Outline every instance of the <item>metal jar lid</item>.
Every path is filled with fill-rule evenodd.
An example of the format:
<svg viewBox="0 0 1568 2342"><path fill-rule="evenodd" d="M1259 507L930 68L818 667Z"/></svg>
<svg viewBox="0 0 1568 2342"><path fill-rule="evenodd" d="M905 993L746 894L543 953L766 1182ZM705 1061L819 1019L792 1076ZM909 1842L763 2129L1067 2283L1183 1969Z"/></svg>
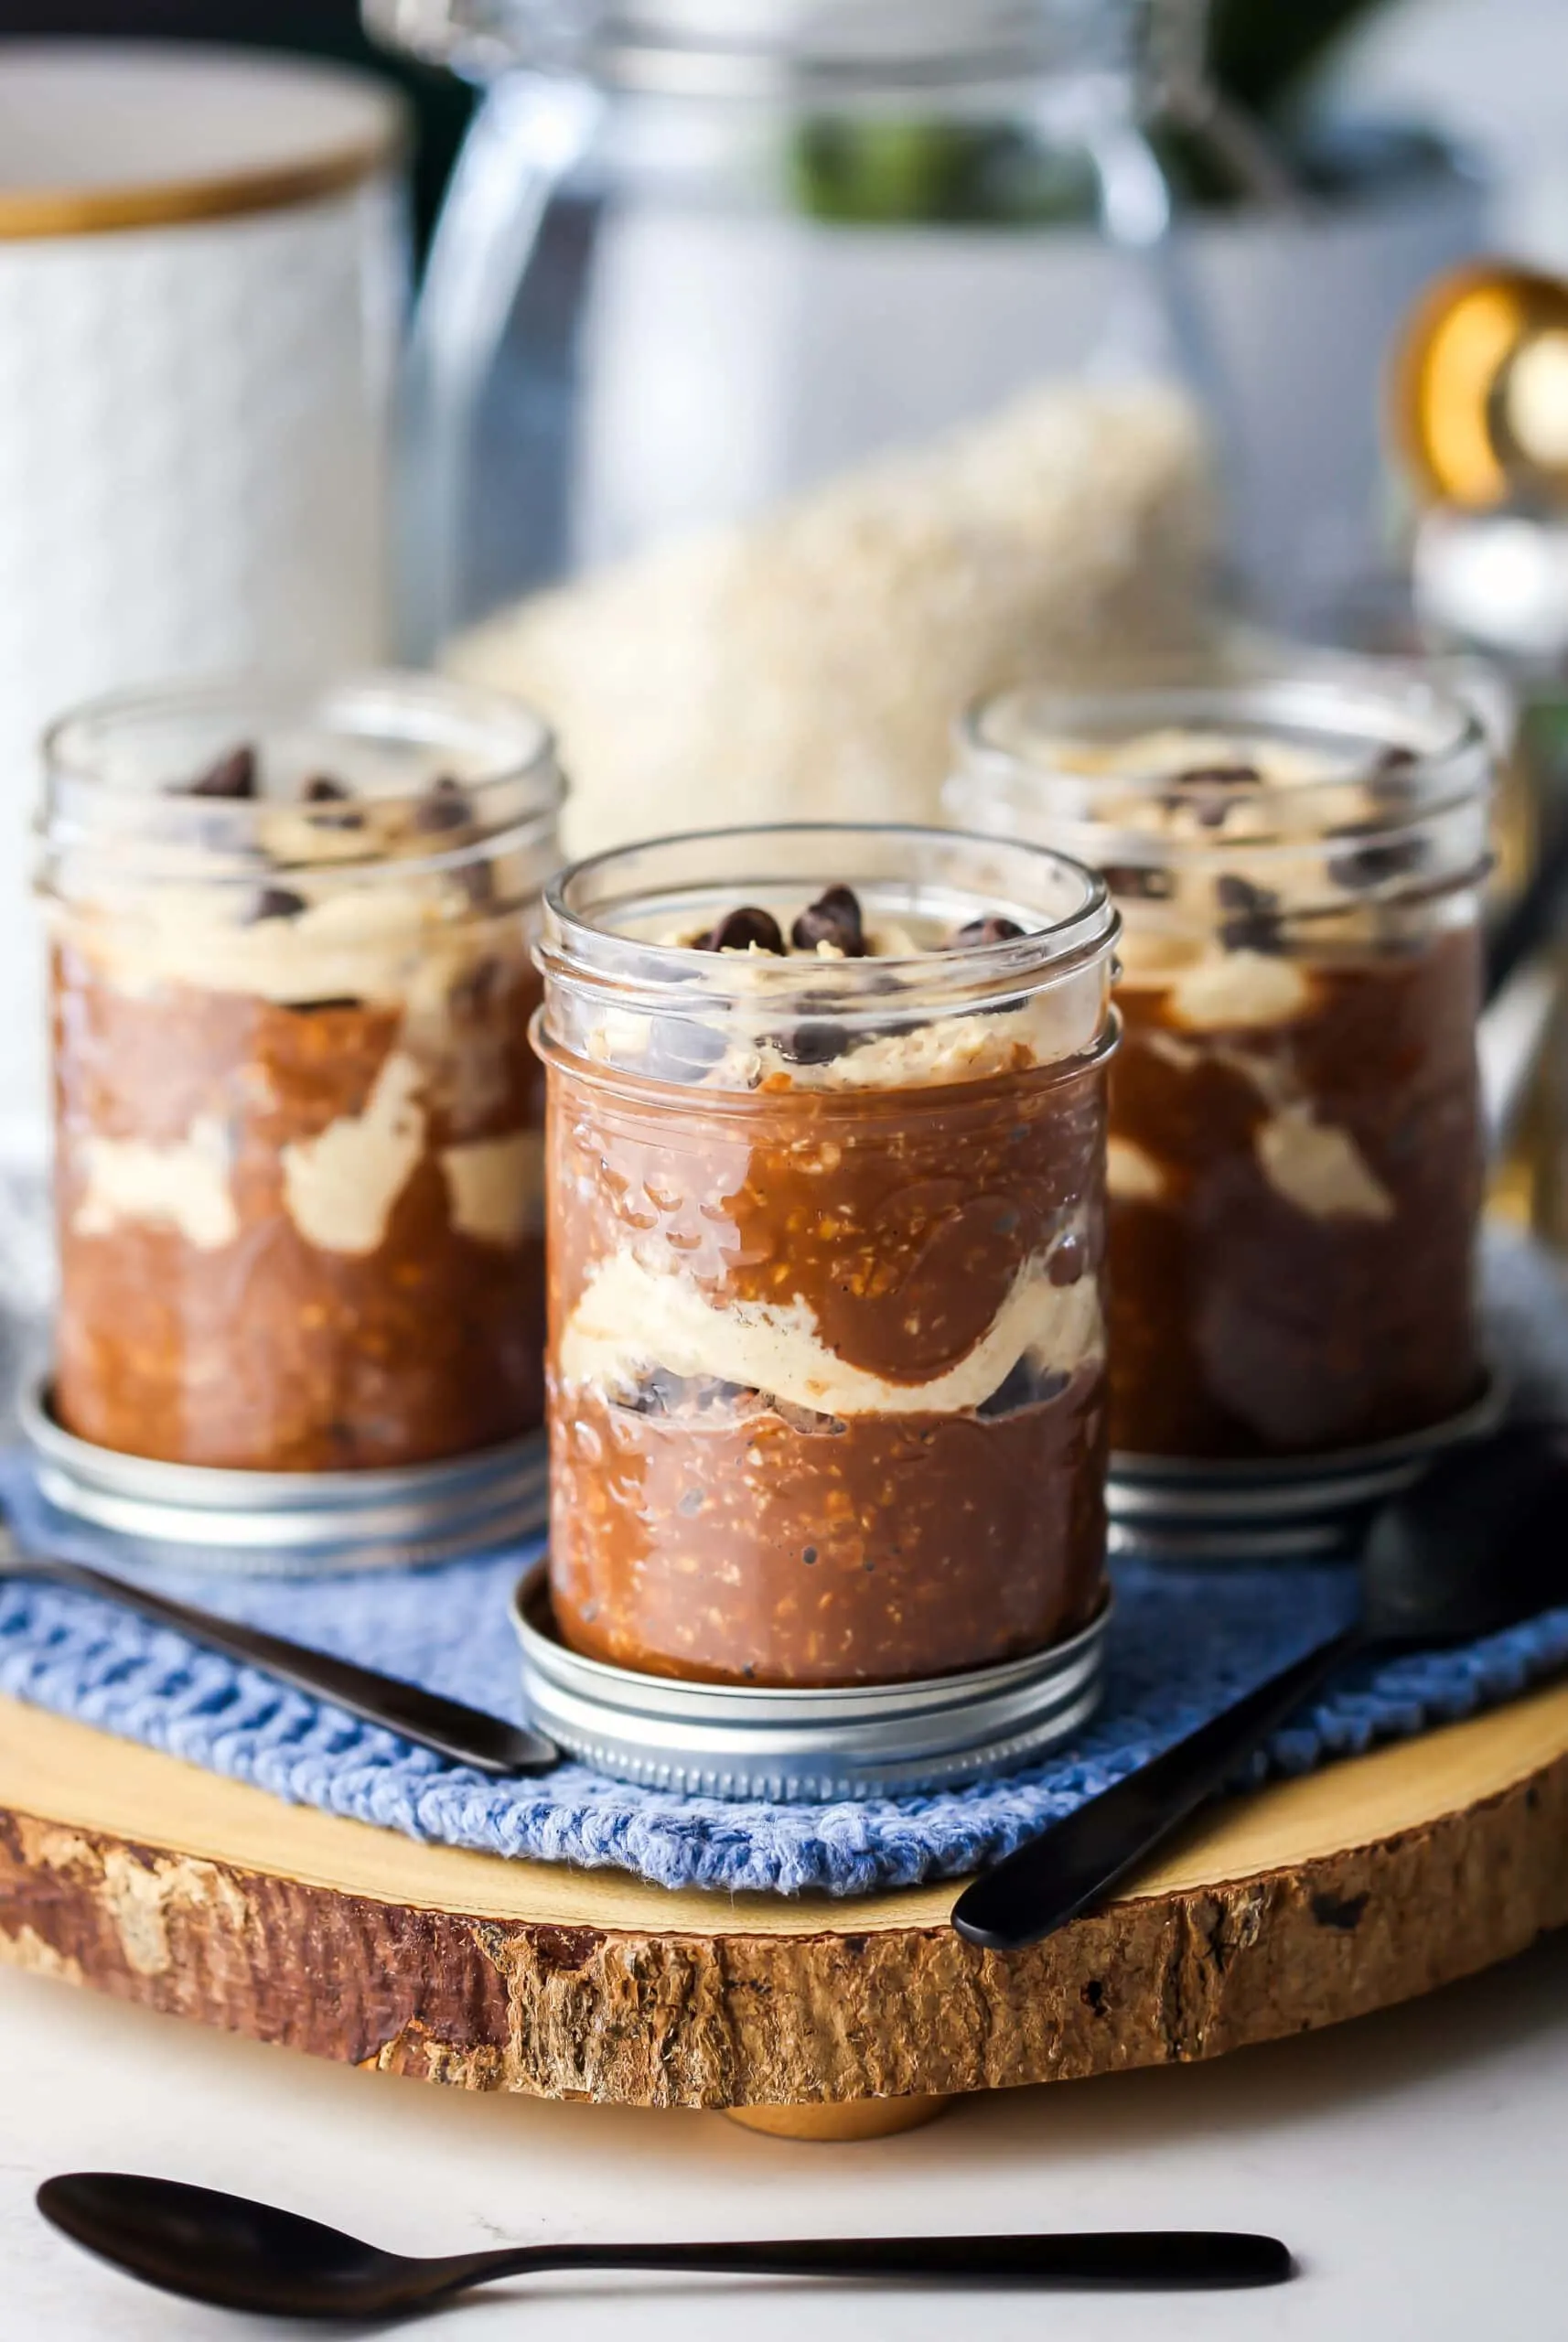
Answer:
<svg viewBox="0 0 1568 2342"><path fill-rule="evenodd" d="M1275 1459L1212 1460L1112 1455L1107 1494L1112 1553L1185 1565L1353 1560L1370 1509L1414 1484L1437 1456L1459 1442L1493 1429L1505 1412L1507 1392L1495 1372L1472 1404L1435 1424L1396 1439L1314 1456Z"/></svg>
<svg viewBox="0 0 1568 2342"><path fill-rule="evenodd" d="M57 1423L47 1381L34 1388L23 1402L20 1420L38 1488L47 1506L69 1524L83 1524L134 1542L143 1557L237 1574L302 1575L434 1564L499 1550L539 1533L548 1515L547 1455L543 1433L459 1458L393 1469L309 1474L223 1469L178 1465L121 1454L74 1436Z"/></svg>
<svg viewBox="0 0 1568 2342"><path fill-rule="evenodd" d="M961 1785L1020 1769L1078 1733L1101 1701L1110 1599L1087 1628L1045 1651L976 1671L897 1683L827 1688L737 1686L650 1676L585 1658L565 1647L553 1627L545 1563L522 1576L513 1604L528 1715L534 1725L580 1759L616 1778L685 1795L780 1802L832 1802Z"/></svg>

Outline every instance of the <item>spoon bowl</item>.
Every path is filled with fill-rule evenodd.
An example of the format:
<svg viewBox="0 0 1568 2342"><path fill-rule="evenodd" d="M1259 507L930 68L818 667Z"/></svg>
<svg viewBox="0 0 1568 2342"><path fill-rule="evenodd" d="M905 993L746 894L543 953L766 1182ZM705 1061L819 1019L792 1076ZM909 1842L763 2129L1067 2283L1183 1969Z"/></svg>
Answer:
<svg viewBox="0 0 1568 2342"><path fill-rule="evenodd" d="M291 2316L360 2316L406 2307L441 2289L438 2283L422 2295L411 2293L408 2274L419 2265L288 2210L201 2187L131 2174L79 2173L46 2180L38 2191L38 2208L50 2223L84 2249L163 2290L225 2308Z"/></svg>
<svg viewBox="0 0 1568 2342"><path fill-rule="evenodd" d="M1437 1459L1417 1485L1383 1508L1373 1520L1363 1558L1363 1640L1368 1647L1471 1641L1568 1599L1568 1424L1518 1423Z"/></svg>

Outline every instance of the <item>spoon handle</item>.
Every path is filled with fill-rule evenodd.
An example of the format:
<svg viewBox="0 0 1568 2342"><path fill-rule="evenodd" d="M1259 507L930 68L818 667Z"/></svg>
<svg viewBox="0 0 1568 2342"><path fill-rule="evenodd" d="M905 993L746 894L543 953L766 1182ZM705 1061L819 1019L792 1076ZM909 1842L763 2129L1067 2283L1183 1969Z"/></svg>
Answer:
<svg viewBox="0 0 1568 2342"><path fill-rule="evenodd" d="M229 1619L73 1561L28 1556L7 1539L0 1549L0 1570L7 1574L42 1580L107 1600L157 1624L171 1627L199 1642L394 1732L408 1740L489 1774L508 1776L542 1773L559 1762L559 1751L543 1736L405 1681Z"/></svg>
<svg viewBox="0 0 1568 2342"><path fill-rule="evenodd" d="M951 1919L961 1937L983 1948L1005 1952L1033 1944L1093 1905L1226 1782L1276 1727L1361 1647L1361 1630L1358 1627L1316 1647L1170 1748L1034 1837L970 1884L955 1902Z"/></svg>
<svg viewBox="0 0 1568 2342"><path fill-rule="evenodd" d="M901 2279L1005 2280L1136 2288L1227 2288L1279 2283L1294 2273L1289 2251L1277 2239L1233 2231L1170 2231L785 2240L711 2244L585 2245L527 2249L515 2261L533 2272L561 2268L623 2269L730 2274Z"/></svg>

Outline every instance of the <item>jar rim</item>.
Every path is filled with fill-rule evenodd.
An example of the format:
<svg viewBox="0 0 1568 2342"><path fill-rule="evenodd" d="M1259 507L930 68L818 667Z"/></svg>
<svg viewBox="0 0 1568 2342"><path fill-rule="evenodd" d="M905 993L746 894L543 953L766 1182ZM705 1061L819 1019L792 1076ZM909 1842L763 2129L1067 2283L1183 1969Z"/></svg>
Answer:
<svg viewBox="0 0 1568 2342"><path fill-rule="evenodd" d="M1049 983L1112 949L1121 921L1101 875L1052 846L915 823L792 822L722 826L614 847L568 865L545 886L540 965L558 982L612 991L625 1003L650 1007L700 996L705 1006L742 1009L757 1003L756 972L778 978L778 990L807 983L830 1015L835 1006L863 1008L879 984L896 974L906 1004ZM950 910L1023 912L1043 922L1004 940L872 958L757 960L630 934L611 917L628 918L637 904L715 916L738 907L737 888L811 898L833 883L906 893L923 889ZM972 859L972 881L941 886L929 872L956 855ZM641 865L645 884L628 893L617 883ZM1071 897L1053 906L1052 892ZM994 889L982 883L994 870Z"/></svg>
<svg viewBox="0 0 1568 2342"><path fill-rule="evenodd" d="M958 765L944 791L945 803L957 815L1026 814L1049 822L1065 850L1097 858L1112 844L1117 857L1203 865L1297 854L1342 814L1347 787L1378 784L1363 835L1391 837L1483 800L1490 785L1494 752L1477 712L1461 695L1411 669L1401 674L1373 661L1347 659L1211 679L1147 682L1094 691L1060 690L1047 684L1022 684L972 701L954 726ZM1165 760L1144 771L1087 771L1048 753L1053 742L1130 740L1144 732L1240 733L1247 746L1273 736L1283 745L1360 747L1365 760L1333 771L1233 781L1227 789L1229 804L1273 808L1285 817L1274 833L1246 824L1180 836L1154 818L1177 776ZM1391 751L1398 763L1380 768L1380 757Z"/></svg>
<svg viewBox="0 0 1568 2342"><path fill-rule="evenodd" d="M562 790L554 734L543 717L528 704L499 690L413 669L377 666L338 674L290 670L246 671L131 687L95 695L55 718L41 735L40 750L47 767L89 785L106 786L100 775L76 757L93 732L158 717L232 715L233 729L263 731L283 713L289 721L311 720L324 730L351 729L347 719L361 704L367 713L404 704L409 714L492 725L499 740L510 737L513 749L478 782L548 773L557 791ZM432 735L405 730L386 736L441 745Z"/></svg>
<svg viewBox="0 0 1568 2342"><path fill-rule="evenodd" d="M751 97L783 92L804 98L898 96L980 86L1009 91L1021 78L1071 70L1132 73L1159 19L1196 20L1205 0L1123 0L1118 8L1088 0L751 0L744 10L730 0L367 0L367 16L380 36L392 43L483 74L521 64L535 70L585 72L610 88L672 97Z"/></svg>
<svg viewBox="0 0 1568 2342"><path fill-rule="evenodd" d="M97 696L63 714L41 736L45 789L36 825L47 856L111 850L127 856L133 876L157 878L163 854L177 857L188 878L198 849L212 879L252 877L269 829L297 802L275 796L198 796L178 786L220 757L293 731L316 737L329 757L333 736L365 751L424 751L430 769L410 774L407 785L353 792L352 804L391 808L414 804L430 791L446 755L475 816L459 843L450 832L434 832L422 865L455 867L504 841L528 846L553 837L565 792L553 730L535 709L504 693L419 671L371 668L340 674L255 671L133 688ZM280 876L308 865L326 880L360 880L384 862L376 828L369 824L360 853L346 843L326 860L269 850L263 857ZM329 826L330 807L316 806L315 819ZM311 819L310 801L299 800L296 810Z"/></svg>
<svg viewBox="0 0 1568 2342"><path fill-rule="evenodd" d="M800 822L712 829L615 848L572 865L546 886L535 960L546 981L540 1030L546 1059L594 1060L596 1072L642 1078L666 1060L688 1094L755 1093L761 1087L947 1088L1018 1067L1020 1047L1036 1062L1079 1062L1106 1042L1111 968L1122 921L1102 876L1049 847L922 825ZM701 933L740 907L768 909L782 928L834 884L854 888L874 951L860 958L819 951L706 951L676 938ZM950 941L957 928L998 913L1020 929L996 940ZM921 946L934 927L944 940Z"/></svg>

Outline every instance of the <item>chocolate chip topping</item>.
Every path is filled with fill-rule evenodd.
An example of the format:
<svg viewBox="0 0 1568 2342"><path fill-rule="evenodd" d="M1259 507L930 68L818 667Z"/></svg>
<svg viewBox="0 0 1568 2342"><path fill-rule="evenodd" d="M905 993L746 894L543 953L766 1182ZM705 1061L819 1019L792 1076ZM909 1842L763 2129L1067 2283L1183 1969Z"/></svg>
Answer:
<svg viewBox="0 0 1568 2342"><path fill-rule="evenodd" d="M1075 1232L1062 1235L1052 1249L1047 1263L1048 1282L1056 1288L1068 1288L1079 1282L1087 1265L1087 1248L1082 1238Z"/></svg>
<svg viewBox="0 0 1568 2342"><path fill-rule="evenodd" d="M467 864L456 874L469 902L477 910L492 906L498 897L494 864L487 859Z"/></svg>
<svg viewBox="0 0 1568 2342"><path fill-rule="evenodd" d="M1426 857L1426 842L1418 835L1380 839L1359 845L1328 860L1327 874L1334 883L1350 891L1368 891L1395 878L1412 874L1422 866ZM1329 833L1337 838L1355 837L1371 825L1348 824Z"/></svg>
<svg viewBox="0 0 1568 2342"><path fill-rule="evenodd" d="M1215 882L1216 897L1222 914L1219 932L1224 950L1276 953L1283 951L1284 942L1278 894L1233 873L1222 873Z"/></svg>
<svg viewBox="0 0 1568 2342"><path fill-rule="evenodd" d="M291 889L275 886L268 886L258 891L246 913L245 923L251 925L275 919L291 919L306 908L305 897Z"/></svg>
<svg viewBox="0 0 1568 2342"><path fill-rule="evenodd" d="M846 958L866 957L862 911L858 898L847 885L834 884L797 917L790 932L790 941L798 951L813 951L823 942L834 947Z"/></svg>
<svg viewBox="0 0 1568 2342"><path fill-rule="evenodd" d="M1246 762L1229 766L1219 765L1189 768L1174 777L1173 790L1206 790L1215 788L1228 789L1259 784L1262 777L1257 767Z"/></svg>
<svg viewBox="0 0 1568 2342"><path fill-rule="evenodd" d="M776 919L764 908L745 905L728 914L696 941L693 948L712 953L728 951L745 951L754 948L771 955L787 956L783 936Z"/></svg>
<svg viewBox="0 0 1568 2342"><path fill-rule="evenodd" d="M1379 808L1402 808L1410 806L1416 799L1417 785L1413 778L1421 761L1415 751L1403 746L1391 745L1380 752L1368 773L1364 785L1369 800Z"/></svg>
<svg viewBox="0 0 1568 2342"><path fill-rule="evenodd" d="M1234 791L1259 784L1263 777L1255 766L1242 763L1232 766L1219 765L1191 768L1177 775L1160 801L1165 811L1191 811L1201 826L1219 829L1226 823Z"/></svg>
<svg viewBox="0 0 1568 2342"><path fill-rule="evenodd" d="M467 794L454 777L443 774L434 781L429 791L415 807L413 818L413 829L423 833L436 833L467 826L474 821L473 809Z"/></svg>
<svg viewBox="0 0 1568 2342"><path fill-rule="evenodd" d="M302 800L311 807L332 809L312 812L312 826L321 829L347 832L358 831L364 826L364 814L349 803L352 793L345 784L326 774L318 774L309 778L302 787Z"/></svg>
<svg viewBox="0 0 1568 2342"><path fill-rule="evenodd" d="M1020 924L1003 915L993 914L973 919L949 934L941 948L947 950L989 946L1022 937L1026 931Z"/></svg>
<svg viewBox="0 0 1568 2342"><path fill-rule="evenodd" d="M177 788L173 793L214 800L244 800L256 797L258 771L255 749L245 744L230 752L195 780Z"/></svg>
<svg viewBox="0 0 1568 2342"><path fill-rule="evenodd" d="M861 1037L849 1034L842 1024L822 1020L806 1021L790 1031L775 1037L775 1043L780 1055L789 1061L803 1065L821 1065L832 1062L851 1050Z"/></svg>
<svg viewBox="0 0 1568 2342"><path fill-rule="evenodd" d="M1101 874L1113 895L1125 899L1167 900L1174 894L1175 883L1173 874L1168 870L1144 865L1103 865Z"/></svg>
<svg viewBox="0 0 1568 2342"><path fill-rule="evenodd" d="M458 975L452 984L448 997L453 1015L459 1019L471 1019L486 1015L499 1004L505 980L505 971L498 960L487 956Z"/></svg>

